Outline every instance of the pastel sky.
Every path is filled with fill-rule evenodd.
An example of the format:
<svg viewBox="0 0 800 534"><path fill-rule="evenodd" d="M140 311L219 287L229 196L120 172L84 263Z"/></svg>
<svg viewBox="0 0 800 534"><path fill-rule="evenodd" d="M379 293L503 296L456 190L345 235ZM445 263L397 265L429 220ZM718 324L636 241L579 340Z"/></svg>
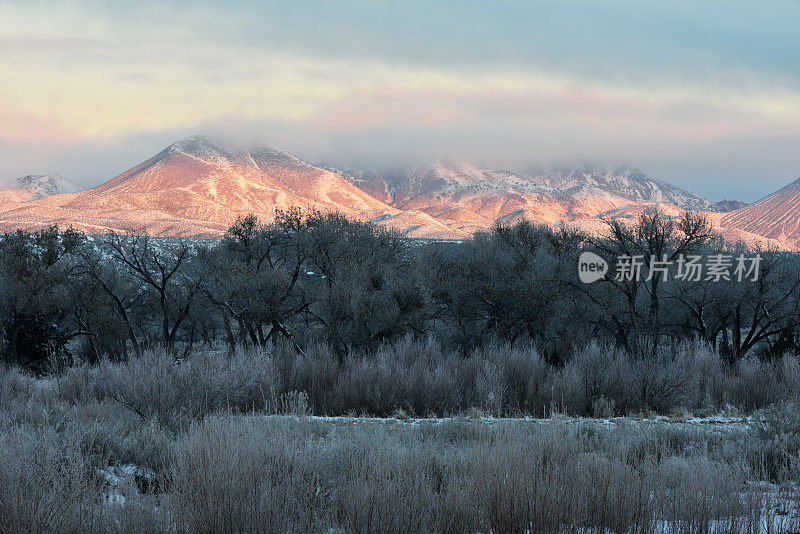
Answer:
<svg viewBox="0 0 800 534"><path fill-rule="evenodd" d="M603 0L535 2L419 1L325 1L45 2L0 0L0 180L36 172L58 172L83 185L99 184L184 136L199 134L275 145L315 162L349 166L387 166L416 163L442 154L504 168L578 161L636 165L647 173L716 200L725 197L753 201L800 176L800 1L621 1Z"/></svg>

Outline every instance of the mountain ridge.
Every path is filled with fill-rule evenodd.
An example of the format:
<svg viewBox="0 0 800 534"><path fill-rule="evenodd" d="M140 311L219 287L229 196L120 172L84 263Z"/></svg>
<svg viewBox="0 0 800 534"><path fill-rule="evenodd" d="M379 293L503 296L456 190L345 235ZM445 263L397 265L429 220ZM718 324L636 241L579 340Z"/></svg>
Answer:
<svg viewBox="0 0 800 534"><path fill-rule="evenodd" d="M222 234L238 216L253 213L266 220L273 218L276 210L293 206L340 211L349 217L367 220L391 214L392 224L414 237L416 228L427 228L431 237L465 237L421 213L410 211L403 212L379 201L333 173L313 166L284 151L264 146L252 146L231 151L199 136L178 141L160 152L99 186L81 192L49 196L23 204L10 204L0 211L0 225L4 228L45 226L51 224L72 224L88 232L114 230L123 232L146 231L151 234L193 237L214 237Z"/></svg>
<svg viewBox="0 0 800 534"><path fill-rule="evenodd" d="M800 224L787 223L780 204L785 201L800 219L800 179L752 205L741 206L737 201L712 202L662 180L652 179L634 166L565 165L548 169L500 170L444 158L396 171L348 170L313 165L287 152L267 145L228 146L197 136L180 140L97 187L81 191L66 191L42 186L31 194L22 181L0 196L0 229L44 227L51 224L72 225L90 233L145 231L152 234L191 237L215 237L223 234L236 217L253 212L265 221L273 218L276 210L292 206L339 211L350 217L394 228L408 237L463 239L499 224L511 224L523 219L550 225L570 224L593 232L601 226L603 215L632 220L645 208L655 206L676 217L686 211L705 211L719 235L772 246L777 243L791 249L800 247ZM35 179L35 174L28 182L61 184L58 180ZM766 212L764 201L777 197ZM716 212L729 207L737 208L724 214ZM781 226L780 231L765 227L770 224Z"/></svg>
<svg viewBox="0 0 800 534"><path fill-rule="evenodd" d="M25 202L56 194L77 192L81 188L57 173L50 173L48 174L30 174L0 183L0 202Z"/></svg>

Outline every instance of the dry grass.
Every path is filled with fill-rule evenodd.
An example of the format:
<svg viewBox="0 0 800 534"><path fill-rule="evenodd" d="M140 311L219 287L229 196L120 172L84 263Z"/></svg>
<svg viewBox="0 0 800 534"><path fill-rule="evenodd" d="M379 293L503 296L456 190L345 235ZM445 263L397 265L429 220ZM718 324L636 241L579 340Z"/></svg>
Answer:
<svg viewBox="0 0 800 534"><path fill-rule="evenodd" d="M100 494L87 457L81 451L78 437L71 433L60 433L54 428L32 428L20 425L16 425L9 428L4 428L0 434L0 526L0 532L71 532L90 531L98 525L102 510L99 504Z"/></svg>
<svg viewBox="0 0 800 534"><path fill-rule="evenodd" d="M664 422L602 424L556 417L547 421L452 418L419 422L407 416L427 413L503 415L549 412L551 406L573 414L607 415L648 408L643 398L665 410L701 410L738 400L741 409L793 398L798 366L787 360L774 364L749 363L733 370L722 367L711 352L683 350L669 355L674 366L655 370L608 348L591 346L559 370L549 366L531 349L508 350L498 346L463 357L443 352L435 343L405 343L370 356L350 355L341 364L323 347L312 347L305 357L281 349L231 355L203 352L179 362L157 351L124 363L73 367L57 378L33 379L12 370L0 369L0 532L377 532L653 532L730 532L793 531L798 525L796 483L800 474L800 407L786 402L755 413L753 424L728 431ZM131 477L115 488L104 483L104 469L133 463L153 474L145 481ZM403 414L403 420L319 419L309 414Z"/></svg>
<svg viewBox="0 0 800 534"><path fill-rule="evenodd" d="M499 423L491 426L455 421L417 425L382 423L340 424L304 418L213 417L194 427L175 445L172 475L175 481L169 503L172 520L200 531L319 531L325 528L342 528L351 532L553 532L582 528L589 532L650 532L666 524L674 532L708 532L713 527L725 532L758 532L762 521L777 507L777 497L748 485L750 470L711 433L676 433L667 438L658 432L624 429L598 431L557 422L543 424Z"/></svg>
<svg viewBox="0 0 800 534"><path fill-rule="evenodd" d="M58 381L59 394L71 403L115 402L141 417L177 429L224 409L235 412L305 410L318 415L369 414L383 417L402 412L414 416L452 416L472 410L495 416L530 415L547 418L553 411L581 416L629 415L650 412L668 414L683 410L696 414L720 412L732 406L745 413L774 404L800 400L800 365L797 358L788 356L773 362L743 361L734 369L723 364L719 357L704 346L684 345L662 351L655 359L641 360L612 347L592 344L577 352L562 368L552 367L531 347L490 346L465 356L444 350L436 342L408 340L366 354L349 354L341 361L325 346L313 345L302 356L290 348L276 347L227 355L223 351L200 350L180 362L158 350L116 365L106 361L95 367L81 366L68 369ZM27 379L17 374L10 388L26 388Z"/></svg>

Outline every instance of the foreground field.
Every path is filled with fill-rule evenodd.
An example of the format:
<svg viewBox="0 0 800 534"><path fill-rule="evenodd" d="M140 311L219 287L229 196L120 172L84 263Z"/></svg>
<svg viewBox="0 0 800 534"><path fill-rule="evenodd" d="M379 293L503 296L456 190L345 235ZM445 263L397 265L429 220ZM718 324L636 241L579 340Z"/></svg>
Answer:
<svg viewBox="0 0 800 534"><path fill-rule="evenodd" d="M35 379L4 369L0 378L0 532L718 532L796 532L800 527L797 460L800 449L800 412L791 404L763 409L746 416L729 414L699 418L688 415L582 418L556 414L546 419L527 417L493 418L475 410L465 415L439 418L386 417L313 416L305 393L284 394L275 402L246 411L236 404L242 385L230 388L230 398L183 399L183 405L166 403L165 377L145 376L149 399L161 399L162 413L103 388L111 376L80 367L55 378ZM207 380L221 380L219 369L205 368ZM216 395L213 386L201 387L210 395Z"/></svg>
<svg viewBox="0 0 800 534"><path fill-rule="evenodd" d="M718 356L700 346L679 347L656 364L627 356L611 347L590 345L561 368L547 365L534 349L494 346L466 355L445 353L435 343L407 341L371 354L351 354L339 359L323 346L309 346L303 355L282 346L230 353L208 347L178 359L160 349L126 361L64 366L54 361L47 375L36 378L0 365L0 532L675 532L800 532L798 366L795 358L725 367Z"/></svg>

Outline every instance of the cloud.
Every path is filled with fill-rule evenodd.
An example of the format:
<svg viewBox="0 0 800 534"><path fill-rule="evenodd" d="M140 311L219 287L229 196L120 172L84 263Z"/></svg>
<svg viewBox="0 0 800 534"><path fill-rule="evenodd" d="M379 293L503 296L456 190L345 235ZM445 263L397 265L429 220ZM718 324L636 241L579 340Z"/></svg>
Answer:
<svg viewBox="0 0 800 534"><path fill-rule="evenodd" d="M73 138L73 134L68 126L55 118L23 112L0 101L0 143L6 142L25 143L41 143L45 144L64 141Z"/></svg>
<svg viewBox="0 0 800 534"><path fill-rule="evenodd" d="M656 2L564 0L560 3L501 0L491 3L473 1L432 3L418 0L388 3L345 0L338 2L290 3L233 1L215 31L226 42L236 42L251 49L278 48L316 57L335 58L347 57L470 72L492 70L542 70L572 79L648 87L693 84L707 88L736 82L741 87L790 86L796 89L800 80L796 51L800 42L795 23L800 13L800 5L787 1L746 2L725 0Z"/></svg>
<svg viewBox="0 0 800 534"><path fill-rule="evenodd" d="M56 36L39 36L19 35L17 36L0 36L0 50L6 53L50 52L69 53L73 53L81 51L96 50L104 45L102 41L75 36L60 37Z"/></svg>
<svg viewBox="0 0 800 534"><path fill-rule="evenodd" d="M712 197L715 191L751 198L797 175L800 161L791 147L800 140L800 35L795 31L800 5L789 1L630 2L621 0L544 2L372 2L365 1L317 2L193 1L118 3L76 0L57 4L36 1L0 4L0 175L55 169L83 182L105 179L147 157L181 136L202 133L271 143L311 159L355 166L412 163L441 153L505 166L573 159L631 163Z"/></svg>

